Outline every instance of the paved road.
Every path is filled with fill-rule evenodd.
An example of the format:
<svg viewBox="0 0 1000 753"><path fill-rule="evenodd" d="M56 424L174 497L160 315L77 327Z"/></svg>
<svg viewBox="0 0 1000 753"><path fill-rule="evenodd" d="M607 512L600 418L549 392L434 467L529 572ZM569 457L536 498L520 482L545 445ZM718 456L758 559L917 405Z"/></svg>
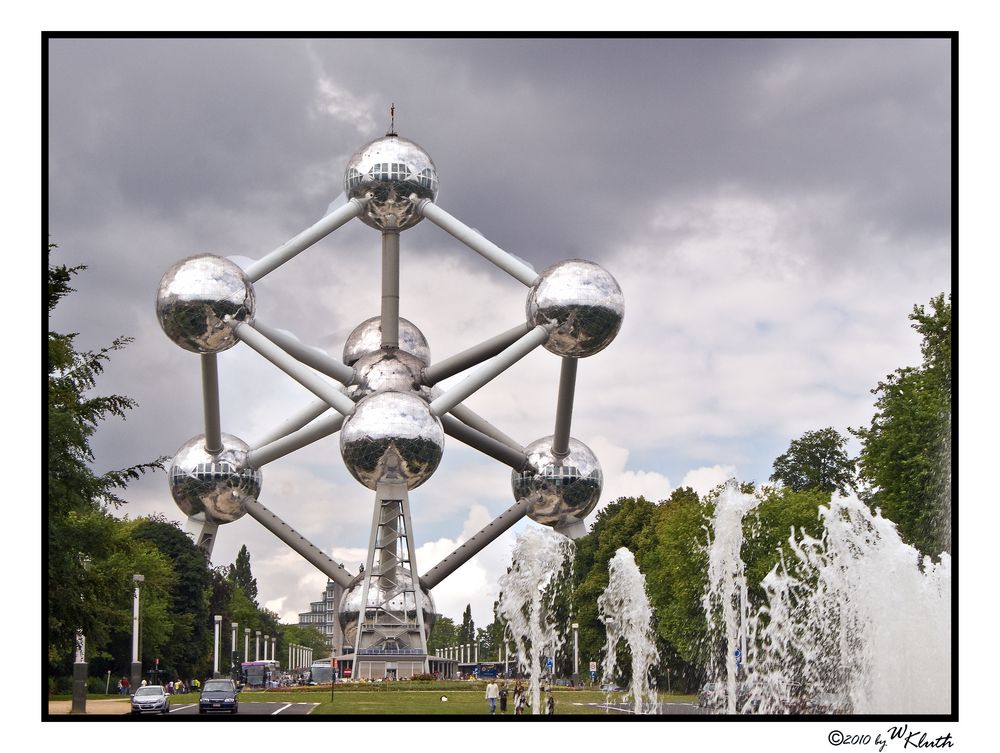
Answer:
<svg viewBox="0 0 1000 753"><path fill-rule="evenodd" d="M695 703L687 702L660 702L655 713L661 715L701 715L707 712L703 709L699 708ZM632 708L630 704L618 703L574 703L574 705L588 706L597 709L603 709L609 714L632 714Z"/></svg>
<svg viewBox="0 0 1000 753"><path fill-rule="evenodd" d="M240 702L238 716L279 716L308 715L318 704L310 703L263 702ZM130 702L126 699L87 700L87 715L127 715L130 711ZM172 705L170 715L198 715L198 704L186 704ZM71 701L55 701L48 704L49 714L69 714ZM160 719L163 715L152 714L143 717L149 719ZM223 718L233 718L228 714L219 714ZM213 715L202 715L207 718Z"/></svg>

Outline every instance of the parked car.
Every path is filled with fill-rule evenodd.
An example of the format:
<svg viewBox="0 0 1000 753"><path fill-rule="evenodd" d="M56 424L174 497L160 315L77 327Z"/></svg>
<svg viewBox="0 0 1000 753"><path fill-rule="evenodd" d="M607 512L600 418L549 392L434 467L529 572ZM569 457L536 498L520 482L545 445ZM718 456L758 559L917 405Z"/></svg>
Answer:
<svg viewBox="0 0 1000 753"><path fill-rule="evenodd" d="M711 682L705 684L700 690L698 694L698 706L701 708L720 708L725 704L726 690L723 683Z"/></svg>
<svg viewBox="0 0 1000 753"><path fill-rule="evenodd" d="M155 713L167 714L170 710L170 699L162 685L148 685L137 689L131 700L131 714L136 715Z"/></svg>
<svg viewBox="0 0 1000 753"><path fill-rule="evenodd" d="M222 712L238 714L238 695L239 691L232 679L212 679L205 681L199 702L199 714Z"/></svg>
<svg viewBox="0 0 1000 753"><path fill-rule="evenodd" d="M600 685L600 690L607 693L610 692L623 692L624 688L615 684L607 683Z"/></svg>
<svg viewBox="0 0 1000 753"><path fill-rule="evenodd" d="M805 709L805 713L812 714L850 714L852 709L850 700L847 696L837 693L819 693L810 698L806 704Z"/></svg>

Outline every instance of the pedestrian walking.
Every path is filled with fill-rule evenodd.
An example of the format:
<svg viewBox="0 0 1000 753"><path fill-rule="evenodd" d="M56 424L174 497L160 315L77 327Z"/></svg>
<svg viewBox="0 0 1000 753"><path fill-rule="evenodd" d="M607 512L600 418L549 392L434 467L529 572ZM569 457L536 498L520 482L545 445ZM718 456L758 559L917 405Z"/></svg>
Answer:
<svg viewBox="0 0 1000 753"><path fill-rule="evenodd" d="M486 693L485 697L489 705L490 715L495 715L497 701L499 697L499 688L495 680L491 679L486 688Z"/></svg>
<svg viewBox="0 0 1000 753"><path fill-rule="evenodd" d="M515 715L522 715L525 702L525 691L519 680L515 685L514 694L514 711Z"/></svg>
<svg viewBox="0 0 1000 753"><path fill-rule="evenodd" d="M500 713L505 714L507 709L508 691L506 682L505 681L501 683L499 693L499 699Z"/></svg>

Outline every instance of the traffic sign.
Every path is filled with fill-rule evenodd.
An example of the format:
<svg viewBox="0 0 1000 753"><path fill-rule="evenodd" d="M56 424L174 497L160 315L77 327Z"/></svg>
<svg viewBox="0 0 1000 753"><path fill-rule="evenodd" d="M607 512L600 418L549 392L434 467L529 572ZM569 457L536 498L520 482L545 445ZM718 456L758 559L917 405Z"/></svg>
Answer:
<svg viewBox="0 0 1000 753"><path fill-rule="evenodd" d="M592 674L596 673L597 669L597 663L596 661L593 661L589 662L589 670Z"/></svg>

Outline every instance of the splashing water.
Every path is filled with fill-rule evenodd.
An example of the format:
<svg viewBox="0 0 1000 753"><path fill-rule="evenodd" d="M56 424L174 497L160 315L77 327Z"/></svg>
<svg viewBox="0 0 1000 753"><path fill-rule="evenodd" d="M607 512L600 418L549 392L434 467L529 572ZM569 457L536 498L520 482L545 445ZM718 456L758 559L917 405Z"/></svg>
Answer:
<svg viewBox="0 0 1000 753"><path fill-rule="evenodd" d="M709 623L722 633L726 653L727 711L784 713L804 711L803 701L824 693L844 704L839 711L898 714L948 713L951 709L951 557L944 553L937 564L900 540L895 524L852 497L833 497L829 507L818 508L824 531L819 538L790 536L792 556L776 565L762 583L768 603L755 609L747 601L746 581L740 554L743 516L758 504L755 499L730 488L719 498L713 523L714 536L709 551L709 586L704 600ZM739 647L744 666L738 669L735 659Z"/></svg>
<svg viewBox="0 0 1000 753"><path fill-rule="evenodd" d="M659 658L652 626L653 613L645 589L645 579L636 564L633 554L626 548L619 548L609 564L609 585L598 599L598 611L607 631L607 641L602 668L603 682L610 683L615 681L617 665L617 651L619 642L624 640L632 659L630 688L626 698L632 698L634 714L649 714L657 711L657 692L650 674Z"/></svg>
<svg viewBox="0 0 1000 753"><path fill-rule="evenodd" d="M553 608L558 599L570 599L560 591L564 587L569 588L572 581L570 570L575 550L572 540L547 528L531 527L519 536L513 551L511 569L498 580L501 591L497 612L508 624L516 645L518 665L530 678L528 692L533 713L542 713L540 690L545 657L555 657L564 640L558 629Z"/></svg>

